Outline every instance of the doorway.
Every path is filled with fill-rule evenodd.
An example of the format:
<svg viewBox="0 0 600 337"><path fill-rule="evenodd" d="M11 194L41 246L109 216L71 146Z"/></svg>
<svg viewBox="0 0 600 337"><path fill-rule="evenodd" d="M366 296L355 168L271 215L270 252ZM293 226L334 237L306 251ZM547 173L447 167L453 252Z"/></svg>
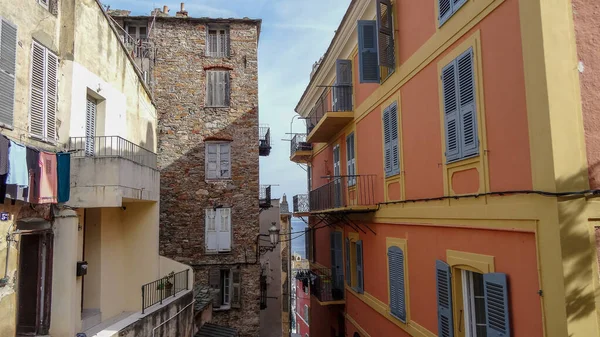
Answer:
<svg viewBox="0 0 600 337"><path fill-rule="evenodd" d="M44 335L48 334L50 322L52 271L53 239L53 234L49 232L22 235L20 240L19 257L18 289L17 294L18 302L17 325L17 333L27 335Z"/></svg>

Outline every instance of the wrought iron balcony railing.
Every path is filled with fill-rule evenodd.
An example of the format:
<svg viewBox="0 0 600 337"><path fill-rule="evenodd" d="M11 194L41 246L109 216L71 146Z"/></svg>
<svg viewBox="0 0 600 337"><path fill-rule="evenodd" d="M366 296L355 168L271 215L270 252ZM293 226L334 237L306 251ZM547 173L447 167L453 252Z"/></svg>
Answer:
<svg viewBox="0 0 600 337"><path fill-rule="evenodd" d="M270 128L264 125L259 127L259 155L262 156L267 156L270 154L271 146L271 141Z"/></svg>
<svg viewBox="0 0 600 337"><path fill-rule="evenodd" d="M312 277L310 289L312 295L313 295L321 302L328 302L344 300L344 277L343 273L336 274L334 270L326 268L316 268L311 270Z"/></svg>
<svg viewBox="0 0 600 337"><path fill-rule="evenodd" d="M375 197L375 189L376 175L348 175L346 176L338 176L330 177L330 182L314 190L310 191L309 199L311 212L331 210L339 208L361 206L371 206L376 204Z"/></svg>
<svg viewBox="0 0 600 337"><path fill-rule="evenodd" d="M262 185L260 186L259 195L259 204L260 208L270 208L271 206L271 185Z"/></svg>
<svg viewBox="0 0 600 337"><path fill-rule="evenodd" d="M97 136L95 137L73 137L69 138L68 150L72 153L72 157L93 157L97 158L106 157L114 157L127 159L139 164L145 166L155 169L157 168L157 154L118 136Z"/></svg>
<svg viewBox="0 0 600 337"><path fill-rule="evenodd" d="M293 196L293 212L296 213L307 213L310 211L308 194L299 194L301 195L297 195Z"/></svg>
<svg viewBox="0 0 600 337"><path fill-rule="evenodd" d="M295 134L291 141L291 150L290 155L293 156L296 152L305 151L312 151L312 144L307 142L306 141L306 134Z"/></svg>
<svg viewBox="0 0 600 337"><path fill-rule="evenodd" d="M178 293L189 289L188 278L189 269L176 273L172 273L158 280L146 284L142 286L142 313L143 315L146 309L158 303L162 304L163 300L171 296L174 296Z"/></svg>
<svg viewBox="0 0 600 337"><path fill-rule="evenodd" d="M339 85L335 86L325 87L325 88L307 118L307 134L309 134L324 116L326 113L335 112L346 112L353 111L353 87L349 85L344 86Z"/></svg>

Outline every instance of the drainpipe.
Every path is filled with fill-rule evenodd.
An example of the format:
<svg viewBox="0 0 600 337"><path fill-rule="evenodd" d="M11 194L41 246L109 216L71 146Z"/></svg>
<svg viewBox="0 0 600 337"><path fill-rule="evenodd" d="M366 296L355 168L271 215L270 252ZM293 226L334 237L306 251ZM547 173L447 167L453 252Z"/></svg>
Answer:
<svg viewBox="0 0 600 337"><path fill-rule="evenodd" d="M195 303L195 298L192 302L187 305L182 309L176 313L176 314L160 324L154 328L153 327L152 336L153 337L155 336L155 330L159 328L168 322L172 319L178 316L181 312L185 310L190 306Z"/></svg>

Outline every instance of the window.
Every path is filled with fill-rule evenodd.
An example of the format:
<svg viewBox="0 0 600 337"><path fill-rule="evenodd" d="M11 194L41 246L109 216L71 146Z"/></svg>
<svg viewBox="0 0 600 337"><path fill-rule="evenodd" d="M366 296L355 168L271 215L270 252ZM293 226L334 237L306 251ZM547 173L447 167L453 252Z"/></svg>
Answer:
<svg viewBox="0 0 600 337"><path fill-rule="evenodd" d="M446 150L445 154L447 163L474 156L479 155L479 146L476 109L473 57L473 49L471 48L442 69L442 81L443 101L446 143Z"/></svg>
<svg viewBox="0 0 600 337"><path fill-rule="evenodd" d="M214 209L210 208L205 210L205 229L206 251L207 253L226 252L231 252L231 208L220 208Z"/></svg>
<svg viewBox="0 0 600 337"><path fill-rule="evenodd" d="M340 290L344 289L343 250L343 233L340 231L335 231L330 234L330 246L332 278L332 289Z"/></svg>
<svg viewBox="0 0 600 337"><path fill-rule="evenodd" d="M241 282L240 268L228 269L223 269L215 268L210 270L209 275L209 282L210 286L213 290L213 305L215 310L222 310L232 308L240 308L241 306L240 290Z"/></svg>
<svg viewBox="0 0 600 337"><path fill-rule="evenodd" d="M464 311L465 337L486 337L486 323L485 300L483 285L483 274L462 270L463 303Z"/></svg>
<svg viewBox="0 0 600 337"><path fill-rule="evenodd" d="M206 71L207 78L206 101L206 107L229 107L230 101L230 78L229 71Z"/></svg>
<svg viewBox="0 0 600 337"><path fill-rule="evenodd" d="M304 306L304 319L307 324L309 324L309 307L306 303Z"/></svg>
<svg viewBox="0 0 600 337"><path fill-rule="evenodd" d="M15 90L16 76L15 78L16 64L17 27L0 17L0 126L13 127L14 110Z"/></svg>
<svg viewBox="0 0 600 337"><path fill-rule="evenodd" d="M347 162L347 168L348 182L348 186L356 186L356 171L355 152L354 143L355 145L354 137L354 133L352 133L346 138Z"/></svg>
<svg viewBox="0 0 600 337"><path fill-rule="evenodd" d="M380 79L378 59L377 32L377 25L376 21L362 20L358 22L358 48L359 70L359 79L360 83L379 83Z"/></svg>
<svg viewBox="0 0 600 337"><path fill-rule="evenodd" d="M206 52L209 57L230 57L230 46L229 29L226 27L216 27L210 26L207 27L208 31L207 40L206 46L207 50Z"/></svg>
<svg viewBox="0 0 600 337"><path fill-rule="evenodd" d="M466 0L438 0L438 10L439 14L438 18L440 27L455 13L468 1Z"/></svg>
<svg viewBox="0 0 600 337"><path fill-rule="evenodd" d="M205 175L207 180L230 179L231 177L231 151L230 142L207 142L205 147L206 165L206 170Z"/></svg>
<svg viewBox="0 0 600 337"><path fill-rule="evenodd" d="M38 43L34 41L32 47L31 93L29 131L31 137L44 141L51 142L55 142L56 127L57 89L58 85L57 81L58 63L58 59L56 55Z"/></svg>
<svg viewBox="0 0 600 337"><path fill-rule="evenodd" d="M356 233L349 238L346 238L345 244L346 256L346 281L349 286L353 288L357 293L364 293L364 273L362 240L358 240Z"/></svg>
<svg viewBox="0 0 600 337"><path fill-rule="evenodd" d="M403 250L401 248L394 246L388 247L388 268L389 272L390 310L391 314L398 318L403 322L406 323L406 307L405 284L405 259Z"/></svg>
<svg viewBox="0 0 600 337"><path fill-rule="evenodd" d="M400 158L399 143L398 120L398 111L397 102L395 102L383 110L384 150L384 167L386 178L400 173Z"/></svg>
<svg viewBox="0 0 600 337"><path fill-rule="evenodd" d="M313 231L310 227L310 226L305 229L305 236L304 234L305 239L305 243L306 257L308 261L314 262L313 243L313 239L314 241L313 235L314 231Z"/></svg>
<svg viewBox="0 0 600 337"><path fill-rule="evenodd" d="M392 7L390 0L377 0L377 17L378 39L378 49L380 70L382 79L386 78L395 70L395 55Z"/></svg>

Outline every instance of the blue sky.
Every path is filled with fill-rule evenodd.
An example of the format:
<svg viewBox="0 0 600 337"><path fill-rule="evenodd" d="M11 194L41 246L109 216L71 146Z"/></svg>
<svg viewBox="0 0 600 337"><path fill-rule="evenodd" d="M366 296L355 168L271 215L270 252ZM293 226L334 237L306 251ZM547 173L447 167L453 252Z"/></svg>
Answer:
<svg viewBox="0 0 600 337"><path fill-rule="evenodd" d="M351 0L183 0L190 17L244 17L263 19L259 48L259 97L260 123L270 124L273 143L273 148L269 157L260 157L260 170L261 184L278 184L273 189L273 195L278 198L284 193L290 196L306 192L306 172L289 160L289 143L280 139L289 139L290 121L295 113L294 109L308 82L312 64L324 54ZM178 11L181 1L162 0L162 2L154 2L143 0L102 0L103 4L110 5L112 9L130 9L133 15L149 14L153 7L169 6L171 15ZM293 132L305 132L304 121L295 118Z"/></svg>

